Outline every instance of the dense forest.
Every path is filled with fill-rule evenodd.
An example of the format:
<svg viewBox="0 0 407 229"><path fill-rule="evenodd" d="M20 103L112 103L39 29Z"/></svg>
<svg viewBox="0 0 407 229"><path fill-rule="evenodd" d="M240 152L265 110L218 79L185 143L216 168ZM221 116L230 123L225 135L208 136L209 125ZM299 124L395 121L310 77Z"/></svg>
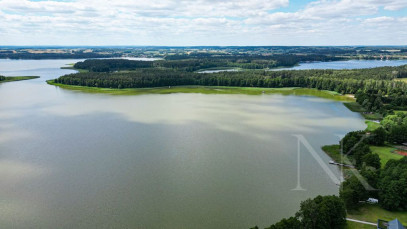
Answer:
<svg viewBox="0 0 407 229"><path fill-rule="evenodd" d="M215 55L207 53L192 53L190 54L179 54L166 56L164 60L152 61L138 61L122 59L87 60L85 61L76 63L74 67L78 69L85 69L94 72L111 72L121 70L133 70L141 68L167 68L179 70L181 71L192 72L202 69L224 67L248 69L263 69L280 67L293 66L300 62L309 61L331 61L340 60L343 58L321 55L271 55L267 56L261 55L250 55L246 54L230 55Z"/></svg>
<svg viewBox="0 0 407 229"><path fill-rule="evenodd" d="M2 81L6 79L5 76L0 75L0 81Z"/></svg>
<svg viewBox="0 0 407 229"><path fill-rule="evenodd" d="M122 70L135 70L141 68L150 68L154 67L153 63L155 62L151 61L139 61L124 59L90 59L82 62L78 62L74 64L74 68L87 70L91 72L110 72Z"/></svg>

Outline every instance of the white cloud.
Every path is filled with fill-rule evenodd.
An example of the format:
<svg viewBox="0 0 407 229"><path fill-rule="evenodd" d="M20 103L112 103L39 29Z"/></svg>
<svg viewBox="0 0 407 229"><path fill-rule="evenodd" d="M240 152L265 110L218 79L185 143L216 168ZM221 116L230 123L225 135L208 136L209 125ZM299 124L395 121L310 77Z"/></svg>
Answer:
<svg viewBox="0 0 407 229"><path fill-rule="evenodd" d="M325 0L315 1L295 12L281 12L269 13L288 6L288 0L160 0L141 1L137 0L123 0L119 1L103 0L83 0L59 2L55 1L0 0L0 32L6 35L0 36L0 45L15 44L43 45L47 44L86 45L122 44L127 45L310 45L377 44L384 44L405 44L405 34L401 28L405 28L405 18L379 16L379 8L391 12L407 8L407 0ZM382 40L369 39L373 33L392 34ZM376 22L388 25L374 29L370 25ZM394 40L395 33L400 35Z"/></svg>

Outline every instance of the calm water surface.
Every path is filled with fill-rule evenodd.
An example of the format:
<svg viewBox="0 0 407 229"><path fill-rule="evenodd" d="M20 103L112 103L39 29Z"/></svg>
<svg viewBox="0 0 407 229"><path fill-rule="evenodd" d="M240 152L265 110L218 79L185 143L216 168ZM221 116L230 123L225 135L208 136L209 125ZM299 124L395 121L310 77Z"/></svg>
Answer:
<svg viewBox="0 0 407 229"><path fill-rule="evenodd" d="M236 69L220 69L218 70L208 70L198 71L198 73L211 73L226 72L235 72L240 70Z"/></svg>
<svg viewBox="0 0 407 229"><path fill-rule="evenodd" d="M301 63L297 66L295 66L290 68L286 68L272 69L275 70L294 70L317 69L353 69L370 68L390 66L398 66L407 64L407 60L350 60L348 61L343 61L321 62L315 62Z"/></svg>
<svg viewBox="0 0 407 229"><path fill-rule="evenodd" d="M302 200L318 195L338 194L338 187L305 148L301 146L301 185L306 191L292 191L297 185L297 139L292 135L301 134L306 138L324 162L328 163L329 159L320 149L321 145L338 143L338 136L353 130L366 128L359 114L350 112L339 102L306 96L258 95L225 95L183 94L125 96L91 94L66 90L45 84L45 81L73 71L58 68L76 60L0 60L0 75L41 75L40 79L0 84L0 228L242 228L246 229L255 225L265 227L296 212ZM328 166L336 176L340 174L336 167Z"/></svg>

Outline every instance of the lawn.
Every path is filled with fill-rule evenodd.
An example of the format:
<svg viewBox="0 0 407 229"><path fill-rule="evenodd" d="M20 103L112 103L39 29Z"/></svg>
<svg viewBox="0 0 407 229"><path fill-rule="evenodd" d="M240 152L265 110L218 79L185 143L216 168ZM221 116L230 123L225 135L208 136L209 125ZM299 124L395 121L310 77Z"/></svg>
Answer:
<svg viewBox="0 0 407 229"><path fill-rule="evenodd" d="M346 225L345 229L373 229L377 228L376 226L363 224L350 221L347 221L347 225Z"/></svg>
<svg viewBox="0 0 407 229"><path fill-rule="evenodd" d="M392 220L396 218L400 220L403 224L403 225L407 225L407 211L388 211L384 209L377 205L364 204L357 210L349 210L346 218L350 218L354 219L359 220L376 223L378 219L380 219L388 221Z"/></svg>
<svg viewBox="0 0 407 229"><path fill-rule="evenodd" d="M370 146L371 151L379 155L381 163L381 166L384 167L387 162L391 159L397 159L395 160L402 158L403 156L392 152L396 149L395 148L388 146Z"/></svg>
<svg viewBox="0 0 407 229"><path fill-rule="evenodd" d="M372 114L368 113L366 114L362 113L362 115L365 119L372 120L379 120L383 119L383 115L378 113L370 113Z"/></svg>
<svg viewBox="0 0 407 229"><path fill-rule="evenodd" d="M342 156L340 150L340 145L326 145L322 147L322 150L335 161L337 162L341 162L342 160Z"/></svg>
<svg viewBox="0 0 407 229"><path fill-rule="evenodd" d="M375 122L367 120L367 121L364 122L368 125L367 126L366 131L373 131L381 126L380 123Z"/></svg>

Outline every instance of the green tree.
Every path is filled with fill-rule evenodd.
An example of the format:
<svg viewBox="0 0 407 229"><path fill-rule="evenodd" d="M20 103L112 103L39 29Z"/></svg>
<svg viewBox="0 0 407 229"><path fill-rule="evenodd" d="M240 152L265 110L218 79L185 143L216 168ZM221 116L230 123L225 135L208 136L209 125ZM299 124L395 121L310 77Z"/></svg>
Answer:
<svg viewBox="0 0 407 229"><path fill-rule="evenodd" d="M346 206L347 209L353 209L357 207L359 202L359 201L368 199L367 198L367 191L357 178L356 176L351 176L351 177L345 180L341 185L340 193L340 197L344 202Z"/></svg>
<svg viewBox="0 0 407 229"><path fill-rule="evenodd" d="M335 229L343 228L346 224L346 215L345 204L339 197L335 196L318 196L313 199L308 199L302 202L299 210L296 215L301 221L302 228L317 229L331 228Z"/></svg>
<svg viewBox="0 0 407 229"><path fill-rule="evenodd" d="M353 156L355 163L356 167L360 169L363 165L363 160L364 156L370 154L371 152L369 145L364 142L360 142L352 151Z"/></svg>
<svg viewBox="0 0 407 229"><path fill-rule="evenodd" d="M360 142L365 133L364 131L354 131L346 134L345 136L340 142L343 148L343 153L351 155L354 154L354 148L361 144Z"/></svg>
<svg viewBox="0 0 407 229"><path fill-rule="evenodd" d="M269 227L265 229L297 229L301 228L301 222L297 219L299 218L293 217L291 217L287 219L285 218L275 224Z"/></svg>
<svg viewBox="0 0 407 229"><path fill-rule="evenodd" d="M365 166L369 166L374 168L376 169L380 169L381 165L380 158L377 154L369 153L367 154L365 154L362 158L363 163Z"/></svg>
<svg viewBox="0 0 407 229"><path fill-rule="evenodd" d="M390 129L388 137L388 141L392 143L396 143L400 144L406 142L407 142L407 125L393 125L395 126L391 126Z"/></svg>
<svg viewBox="0 0 407 229"><path fill-rule="evenodd" d="M380 127L372 131L370 138L369 136L369 143L374 145L378 145L379 146L384 145L384 143L386 139L386 132L384 128L382 127Z"/></svg>
<svg viewBox="0 0 407 229"><path fill-rule="evenodd" d="M407 157L403 157L402 159L398 160L389 160L386 164L380 175L380 180L378 186L380 191L379 194L379 201L380 205L386 209L391 210L407 210Z"/></svg>

